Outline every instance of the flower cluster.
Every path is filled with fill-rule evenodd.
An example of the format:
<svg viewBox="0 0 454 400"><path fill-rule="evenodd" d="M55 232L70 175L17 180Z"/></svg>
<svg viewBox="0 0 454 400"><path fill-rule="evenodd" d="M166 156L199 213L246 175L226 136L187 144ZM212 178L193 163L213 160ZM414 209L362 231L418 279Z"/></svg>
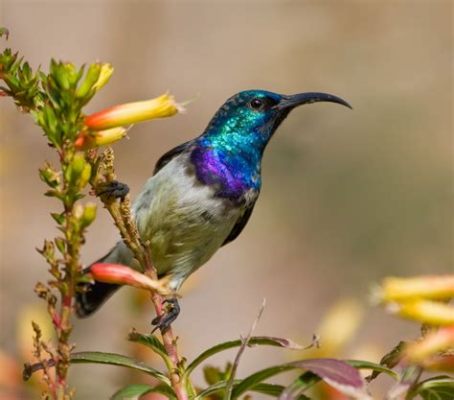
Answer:
<svg viewBox="0 0 454 400"><path fill-rule="evenodd" d="M140 122L158 118L163 118L172 116L179 112L184 111L184 108L174 100L173 96L167 93L155 98L148 100L123 104L110 107L90 115L86 116L84 129L80 133L76 139L75 145L79 149L86 149L111 144L121 139L126 136L128 130L127 126ZM103 79L109 79L106 75Z"/></svg>
<svg viewBox="0 0 454 400"><path fill-rule="evenodd" d="M407 344L404 349L402 359L411 364L416 364L428 369L449 371L454 370L454 305L448 303L454 297L454 275L447 275L443 276L423 276L411 278L386 278L376 294L381 302L386 305L389 311L408 319L423 323L425 328L423 336L420 340Z"/></svg>

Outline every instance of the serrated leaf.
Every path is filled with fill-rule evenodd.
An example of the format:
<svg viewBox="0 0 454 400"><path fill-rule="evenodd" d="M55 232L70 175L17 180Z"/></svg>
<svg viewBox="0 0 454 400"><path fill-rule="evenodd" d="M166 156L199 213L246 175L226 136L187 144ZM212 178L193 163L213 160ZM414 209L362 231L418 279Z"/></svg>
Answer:
<svg viewBox="0 0 454 400"><path fill-rule="evenodd" d="M190 375L192 371L204 361L210 357L220 352L234 348L242 346L242 341L239 339L218 344L208 349L203 352L187 366L185 374L188 376ZM279 347L298 350L301 350L303 347L287 339L274 337L262 336L252 336L248 342L248 348L257 345L266 345Z"/></svg>
<svg viewBox="0 0 454 400"><path fill-rule="evenodd" d="M418 394L425 400L450 400L454 399L454 379L447 376L442 376L438 377L434 377L421 382L420 382L415 390L415 395Z"/></svg>
<svg viewBox="0 0 454 400"><path fill-rule="evenodd" d="M142 396L149 393L159 393L164 395L170 399L177 399L174 392L169 386L159 385L154 387L149 385L143 384L132 384L122 388L112 395L111 400L138 400Z"/></svg>
<svg viewBox="0 0 454 400"><path fill-rule="evenodd" d="M75 364L80 363L85 363L106 364L126 367L129 368L144 372L154 377L163 383L169 386L170 381L164 374L140 361L135 360L129 357L120 354L99 352L94 351L92 352L89 351L85 352L71 353L71 363Z"/></svg>

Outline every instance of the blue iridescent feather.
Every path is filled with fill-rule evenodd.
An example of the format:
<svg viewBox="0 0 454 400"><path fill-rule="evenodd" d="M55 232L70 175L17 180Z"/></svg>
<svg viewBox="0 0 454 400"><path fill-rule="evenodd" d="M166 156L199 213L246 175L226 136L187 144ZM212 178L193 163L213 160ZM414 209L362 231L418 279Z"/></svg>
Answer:
<svg viewBox="0 0 454 400"><path fill-rule="evenodd" d="M227 100L225 104L217 112L202 135L196 141L190 157L195 168L198 179L204 184L217 186L216 197L227 198L236 202L241 202L244 194L251 190L259 192L261 185L260 169L263 152L275 129L276 129L274 112L263 113L246 106L254 97L277 103L281 97L277 94L265 91L252 90L243 92Z"/></svg>

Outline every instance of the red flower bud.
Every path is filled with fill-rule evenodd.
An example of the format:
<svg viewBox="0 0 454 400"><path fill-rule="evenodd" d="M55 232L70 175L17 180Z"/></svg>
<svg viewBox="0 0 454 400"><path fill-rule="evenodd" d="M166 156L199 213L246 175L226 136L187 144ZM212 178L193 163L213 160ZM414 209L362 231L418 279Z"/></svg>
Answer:
<svg viewBox="0 0 454 400"><path fill-rule="evenodd" d="M157 281L131 268L120 264L96 263L90 267L90 273L95 280L108 283L114 283L123 285L127 285L148 290L155 291L164 296L172 294L172 291L167 286L164 281Z"/></svg>

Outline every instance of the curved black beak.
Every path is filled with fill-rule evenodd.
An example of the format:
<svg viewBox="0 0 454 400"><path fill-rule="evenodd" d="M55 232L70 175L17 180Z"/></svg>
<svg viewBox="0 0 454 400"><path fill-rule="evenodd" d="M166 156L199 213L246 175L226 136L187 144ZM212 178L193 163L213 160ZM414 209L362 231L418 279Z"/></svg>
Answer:
<svg viewBox="0 0 454 400"><path fill-rule="evenodd" d="M339 97L330 94L318 92L308 92L292 95L283 95L281 100L275 107L280 110L284 110L285 109L290 110L298 106L305 104L309 104L317 102L330 102L339 104L347 107L352 109L349 103Z"/></svg>

